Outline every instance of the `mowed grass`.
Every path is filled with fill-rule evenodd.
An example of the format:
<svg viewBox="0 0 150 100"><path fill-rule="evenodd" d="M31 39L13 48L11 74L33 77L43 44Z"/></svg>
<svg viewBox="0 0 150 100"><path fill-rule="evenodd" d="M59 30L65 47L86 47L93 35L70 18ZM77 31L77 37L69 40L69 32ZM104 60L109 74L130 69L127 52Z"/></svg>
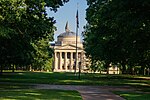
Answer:
<svg viewBox="0 0 150 100"><path fill-rule="evenodd" d="M93 73L81 74L81 78L79 81L78 77L78 73L76 76L74 73L64 73L42 72L18 72L14 73L5 73L1 76L0 77L0 82L24 83L34 83L51 84L76 85L98 85L119 86L125 85L136 86L142 86L142 87L146 86L150 86L150 77L145 77L133 75L102 75L97 73L95 74Z"/></svg>
<svg viewBox="0 0 150 100"><path fill-rule="evenodd" d="M79 92L75 91L67 90L54 90L48 89L50 90L44 89L33 89L34 85L30 84L18 83L13 82L9 82L5 83L6 82L0 82L0 100L82 100L82 98Z"/></svg>
<svg viewBox="0 0 150 100"><path fill-rule="evenodd" d="M0 100L82 100L82 98L79 92L75 91L67 90L51 90L37 89L33 89L33 83L45 83L49 82L49 75L46 73L27 72L26 72L8 73L7 71L7 73L3 73L2 77L1 75L0 78ZM46 82L43 82L44 81Z"/></svg>
<svg viewBox="0 0 150 100"><path fill-rule="evenodd" d="M76 76L74 73L67 73L39 72L19 72L13 73L8 72L2 74L4 75L0 76L0 92L0 100L10 99L29 100L41 99L60 100L82 100L81 96L80 95L77 91L73 91L53 90L45 90L31 89L33 83L34 84L50 84L77 85L88 85L107 86L130 86L136 89L136 91L140 91L140 93L123 91L117 92L113 92L123 97L128 100L135 100L135 98L139 98L139 100L148 100L150 97L150 77L148 76L144 77L146 76L128 75L103 75L96 73L97 74L91 73L81 74L81 78L79 81L78 77L78 73ZM145 99L140 99L143 98Z"/></svg>
<svg viewBox="0 0 150 100"><path fill-rule="evenodd" d="M46 90L30 89L22 89L24 90L20 89L21 90L16 89L18 90L4 90L0 92L0 100L11 100L9 99L14 100L82 100L81 96L80 95L77 91L72 91L68 90L70 91L64 90Z"/></svg>
<svg viewBox="0 0 150 100"><path fill-rule="evenodd" d="M150 94L149 93L145 93L131 92L127 92L119 91L115 91L114 93L126 99L127 100L149 100L150 98Z"/></svg>

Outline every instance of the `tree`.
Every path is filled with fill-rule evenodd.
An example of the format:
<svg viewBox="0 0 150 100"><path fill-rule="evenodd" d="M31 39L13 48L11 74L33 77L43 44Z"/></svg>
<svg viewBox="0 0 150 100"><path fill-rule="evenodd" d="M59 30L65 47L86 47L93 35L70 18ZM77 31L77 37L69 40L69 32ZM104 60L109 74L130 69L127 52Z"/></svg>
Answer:
<svg viewBox="0 0 150 100"><path fill-rule="evenodd" d="M147 54L150 49L150 39L149 41L150 35L150 25L149 27L150 22L149 17L150 19L150 1L148 0L117 0L87 0L89 6L87 9L87 13L86 18L88 23L85 28L85 49L88 55L90 55L93 59L102 60L109 63L121 63L123 67L123 71L126 71L125 66L126 64L130 66L130 69L132 69L132 66L148 66L150 62L147 62L148 58ZM145 59L145 55L146 53L147 57Z"/></svg>
<svg viewBox="0 0 150 100"><path fill-rule="evenodd" d="M46 39L44 38L40 40L35 43L32 44L35 50L35 54L34 52L33 55L32 55L34 59L32 63L32 69L37 70L41 70L39 71L44 70L50 70L51 72L52 68L52 57L53 51L49 46L49 39L48 38Z"/></svg>
<svg viewBox="0 0 150 100"><path fill-rule="evenodd" d="M0 0L0 46L1 44L0 51L0 57L1 55L0 61L1 71L4 66L8 65L12 65L27 66L31 64L33 60L32 54L35 50L36 51L32 44L35 43L40 40L43 39L47 38L48 35L50 40L54 39L53 38L53 34L55 29L54 23L55 25L55 21L53 17L48 17L47 14L46 10L47 6L50 10L54 11L58 11L56 10L65 3L69 1L70 0Z"/></svg>

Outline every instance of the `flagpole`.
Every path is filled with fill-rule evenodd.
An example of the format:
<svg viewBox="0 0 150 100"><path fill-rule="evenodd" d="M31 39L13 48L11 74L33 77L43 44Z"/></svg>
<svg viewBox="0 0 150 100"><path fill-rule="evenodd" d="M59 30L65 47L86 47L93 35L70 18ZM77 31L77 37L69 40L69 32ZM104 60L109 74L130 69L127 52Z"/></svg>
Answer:
<svg viewBox="0 0 150 100"><path fill-rule="evenodd" d="M76 54L75 67L75 76L76 74L77 67L78 61L77 62L78 58L77 60L78 53L77 55L78 50L77 52L77 45L78 47L77 43L78 39L77 40L78 34L78 28L76 26Z"/></svg>
<svg viewBox="0 0 150 100"><path fill-rule="evenodd" d="M76 72L78 63L78 53L77 48L78 44L77 46L78 38L78 30L79 26L78 23L79 25L78 18L78 2L77 4L77 8L76 21L76 53L75 66L75 74L76 76Z"/></svg>

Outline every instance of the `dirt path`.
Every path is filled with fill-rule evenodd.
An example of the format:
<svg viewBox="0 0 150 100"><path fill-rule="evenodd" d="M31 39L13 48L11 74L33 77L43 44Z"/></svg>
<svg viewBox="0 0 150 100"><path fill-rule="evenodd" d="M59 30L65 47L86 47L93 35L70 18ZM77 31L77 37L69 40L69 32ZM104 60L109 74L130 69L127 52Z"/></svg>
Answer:
<svg viewBox="0 0 150 100"><path fill-rule="evenodd" d="M56 85L40 84L36 84L34 88L37 89L53 89L68 90L74 90L78 91L81 95L83 100L126 100L121 97L112 93L111 91L132 91L134 90L130 88L132 87L126 86L82 86L66 85Z"/></svg>

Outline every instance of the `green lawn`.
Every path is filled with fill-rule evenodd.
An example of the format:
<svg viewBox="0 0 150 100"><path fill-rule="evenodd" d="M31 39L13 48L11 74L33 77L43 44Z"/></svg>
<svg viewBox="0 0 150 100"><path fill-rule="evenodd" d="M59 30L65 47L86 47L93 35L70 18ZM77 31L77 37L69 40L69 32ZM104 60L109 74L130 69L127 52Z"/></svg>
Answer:
<svg viewBox="0 0 150 100"><path fill-rule="evenodd" d="M146 93L141 93L131 92L127 92L118 91L114 92L114 93L126 99L127 100L149 100L150 98L150 94Z"/></svg>
<svg viewBox="0 0 150 100"><path fill-rule="evenodd" d="M61 90L46 90L30 89L18 89L16 90L4 90L0 92L0 100L9 100L7 99L11 100L9 99L18 100L82 100L81 96L80 95L77 91L73 91Z"/></svg>
<svg viewBox="0 0 150 100"><path fill-rule="evenodd" d="M58 73L48 72L50 73L44 72L19 72L15 73L4 73L4 75L2 76L0 76L0 82L7 82L24 83L36 83L53 84L64 84L81 85L105 85L120 86L125 85L136 86L149 87L150 85L150 80L148 76L145 79L145 77L129 75L110 75L92 74L93 73L87 74L81 74L81 80L78 80L78 76L76 74L76 76L72 73Z"/></svg>
<svg viewBox="0 0 150 100"><path fill-rule="evenodd" d="M55 99L56 100L74 100L71 98L75 98L75 100L80 100L81 98L80 94L79 93L75 91L71 91L47 90L33 90L29 88L32 86L27 83L34 83L51 84L55 84L74 85L89 85L108 86L130 86L136 89L141 92L141 94L137 93L125 92L119 92L119 96L120 95L130 100L135 100L131 98L137 97L140 98L150 98L150 77L148 76L144 77L146 76L128 75L105 75L88 73L86 74L81 74L81 80L78 79L78 75L74 75L74 73L66 73L40 72L19 72L13 73L7 72L0 76L0 91L3 90L7 90L0 93L0 99L25 99L30 99L32 100L34 98L41 99L41 98L45 99L52 98L51 100ZM147 92L148 92L148 94L144 93ZM58 99L58 95L60 95L59 97ZM48 95L51 94L53 95ZM148 99L143 99L146 100Z"/></svg>
<svg viewBox="0 0 150 100"><path fill-rule="evenodd" d="M14 82L10 83L2 83L1 81L0 86L0 100L11 100L9 99L14 100L82 100L82 98L80 94L78 94L80 93L76 91L64 90L52 90L36 89L32 89L32 85L28 84L12 83Z"/></svg>
<svg viewBox="0 0 150 100"><path fill-rule="evenodd" d="M40 73L22 72L19 72L15 73L5 73L1 76L0 77L0 100L9 100L7 99L16 100L49 100L82 100L82 98L78 91L62 90L47 90L41 89L43 90L35 89L30 88L32 87L32 85L27 83L45 83L49 82L49 74L51 73ZM46 82L43 82L44 81Z"/></svg>
<svg viewBox="0 0 150 100"><path fill-rule="evenodd" d="M13 83L0 83L0 90L5 90L10 89L8 90L19 89L28 89L32 87L32 85L25 84Z"/></svg>

